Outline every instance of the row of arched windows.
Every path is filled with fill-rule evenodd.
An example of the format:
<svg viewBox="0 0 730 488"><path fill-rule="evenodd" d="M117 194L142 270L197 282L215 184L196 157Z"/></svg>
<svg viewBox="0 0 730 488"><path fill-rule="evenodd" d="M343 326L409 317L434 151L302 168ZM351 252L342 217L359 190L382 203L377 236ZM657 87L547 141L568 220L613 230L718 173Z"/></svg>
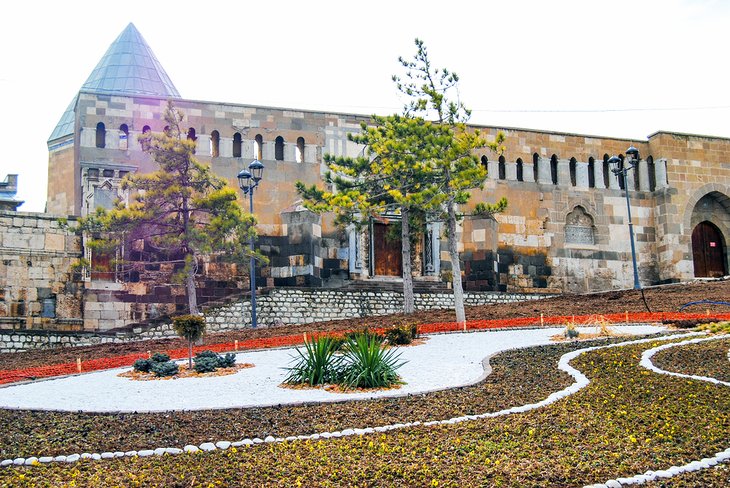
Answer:
<svg viewBox="0 0 730 488"><path fill-rule="evenodd" d="M210 135L210 155L213 157L220 157L220 134L218 130L213 130ZM104 123L99 122L96 127L96 148L106 148L106 128ZM284 161L284 149L285 141L282 136L277 136L274 142L274 160ZM233 134L232 157L242 157L242 151L243 139L241 133L237 132ZM127 124L122 124L119 128L119 149L128 150L129 129ZM305 152L305 139L302 137L298 137L296 142L295 153L295 161L299 163L304 162ZM264 143L262 134L257 134L253 140L254 146L254 157L259 160L263 160L263 145ZM192 127L187 130L187 140L197 141L196 130ZM151 130L149 126L145 125L143 129L143 133L147 133ZM167 131L169 127L165 127L164 131Z"/></svg>
<svg viewBox="0 0 730 488"><path fill-rule="evenodd" d="M656 188L656 169L653 157L649 156L646 161L649 179L649 190L653 192ZM612 172L608 162L609 158L608 154L603 155L602 166L603 186L609 189ZM588 165L588 188L596 188L596 181L595 158L589 156ZM558 157L554 153L550 159L550 180L553 185L558 185ZM506 158L501 154L498 159L497 170L497 179L506 180ZM573 157L569 162L570 183L573 187L577 186L577 160ZM517 158L515 162L516 181L524 182L524 164L522 158ZM539 155L534 153L532 159L533 181L539 181L538 168ZM640 189L639 180L640 176L638 167L628 174L633 174L633 189ZM618 184L620 189L625 189L626 185L622 172L618 174ZM481 156L481 162L486 170L489 162L487 156ZM624 155L619 155L622 165L624 160Z"/></svg>

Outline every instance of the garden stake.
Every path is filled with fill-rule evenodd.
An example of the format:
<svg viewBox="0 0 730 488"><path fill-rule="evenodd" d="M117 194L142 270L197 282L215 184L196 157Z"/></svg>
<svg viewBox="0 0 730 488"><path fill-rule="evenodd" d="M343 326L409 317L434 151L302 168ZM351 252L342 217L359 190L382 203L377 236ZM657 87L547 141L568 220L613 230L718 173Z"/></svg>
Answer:
<svg viewBox="0 0 730 488"><path fill-rule="evenodd" d="M463 331L466 332L467 330L467 323L465 320L463 323Z"/></svg>
<svg viewBox="0 0 730 488"><path fill-rule="evenodd" d="M540 318L541 327L542 326L544 326L544 318L543 313L541 313Z"/></svg>
<svg viewBox="0 0 730 488"><path fill-rule="evenodd" d="M709 309L706 309L706 315L709 316L710 314Z"/></svg>
<svg viewBox="0 0 730 488"><path fill-rule="evenodd" d="M235 340L234 343L234 347L235 351L238 351L238 340Z"/></svg>
<svg viewBox="0 0 730 488"><path fill-rule="evenodd" d="M151 358L151 351L147 351L148 355L148 359Z"/></svg>
<svg viewBox="0 0 730 488"><path fill-rule="evenodd" d="M625 311L625 320L627 326L628 324L628 311Z"/></svg>
<svg viewBox="0 0 730 488"><path fill-rule="evenodd" d="M80 373L82 370L81 361L81 357L77 358L77 371Z"/></svg>
<svg viewBox="0 0 730 488"><path fill-rule="evenodd" d="M306 344L307 341L307 335L305 331L303 334L303 339Z"/></svg>

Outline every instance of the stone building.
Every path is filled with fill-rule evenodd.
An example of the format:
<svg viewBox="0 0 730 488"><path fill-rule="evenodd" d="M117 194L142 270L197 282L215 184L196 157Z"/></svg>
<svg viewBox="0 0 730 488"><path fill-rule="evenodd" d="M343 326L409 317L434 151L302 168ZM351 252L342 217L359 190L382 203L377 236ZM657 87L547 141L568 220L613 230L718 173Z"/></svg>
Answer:
<svg viewBox="0 0 730 488"><path fill-rule="evenodd" d="M508 210L492 219L466 217L459 228L465 289L525 292L593 291L632 286L632 271L624 190L630 195L641 282L645 285L728 274L727 238L730 234L730 139L658 131L643 141L513 128L478 126L491 139L501 130L507 136L503 155L479 154L489 173L482 190L475 190L466 212L476 203L508 198ZM164 130L163 111L169 98L185 113L189 138L197 142L196 156L237 188L236 174L256 158L265 164L264 178L255 197L260 249L271 258L269 265L259 270L261 283L271 286L339 286L355 280L373 280L401 274L400 244L384 239L385 229L397 216L375 220L362 232L334 228L329 217L314 215L302 207L293 183L323 183L323 154L357 156L363 149L346 139L369 118L358 115L183 99L136 28L131 23L117 38L72 101L48 141L49 154L48 213L80 216L99 206L109 207L116 198L126 198L118 184L127 173L154 171L154 164L142 150L137 139L142 132ZM451 269L440 222L432 222L414 256L415 280L438 281ZM624 153L629 146L637 147L642 158L624 183L609 171L608 158Z"/></svg>

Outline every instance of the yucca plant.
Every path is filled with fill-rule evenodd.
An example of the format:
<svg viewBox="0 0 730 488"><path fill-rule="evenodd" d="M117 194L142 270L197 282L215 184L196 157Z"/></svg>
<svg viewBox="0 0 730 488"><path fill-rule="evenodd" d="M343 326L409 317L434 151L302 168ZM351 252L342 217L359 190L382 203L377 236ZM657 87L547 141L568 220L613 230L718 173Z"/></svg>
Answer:
<svg viewBox="0 0 730 488"><path fill-rule="evenodd" d="M400 353L393 349L386 349L381 341L370 335L358 335L349 339L344 350L344 361L345 365L341 370L341 385L350 388L382 388L389 387L398 382L399 377L395 371L406 362L399 360Z"/></svg>
<svg viewBox="0 0 730 488"><path fill-rule="evenodd" d="M342 357L335 355L338 344L331 336L320 336L304 343L304 347L297 348L296 353L300 356L292 358L297 362L291 367L286 368L289 372L284 381L291 384L307 384L311 386L337 381L337 377Z"/></svg>

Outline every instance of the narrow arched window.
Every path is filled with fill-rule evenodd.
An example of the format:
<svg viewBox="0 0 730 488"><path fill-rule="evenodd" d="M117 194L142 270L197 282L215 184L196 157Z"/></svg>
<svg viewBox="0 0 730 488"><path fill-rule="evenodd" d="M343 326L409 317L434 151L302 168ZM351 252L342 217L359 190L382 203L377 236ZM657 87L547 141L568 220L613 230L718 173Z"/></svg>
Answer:
<svg viewBox="0 0 730 488"><path fill-rule="evenodd" d="M536 152L533 155L533 173L534 181L538 183L539 175L539 156Z"/></svg>
<svg viewBox="0 0 730 488"><path fill-rule="evenodd" d="M304 161L304 157L305 141L303 137L299 137L297 140L296 151L296 161L297 163L301 163Z"/></svg>
<svg viewBox="0 0 730 488"><path fill-rule="evenodd" d="M105 148L106 129L104 123L99 122L96 127L96 148Z"/></svg>
<svg viewBox="0 0 730 488"><path fill-rule="evenodd" d="M236 132L234 135L233 140L233 157L241 157L242 151L242 137L240 133Z"/></svg>
<svg viewBox="0 0 730 488"><path fill-rule="evenodd" d="M506 164L504 156L500 155L498 161L498 176L500 180L505 180L506 178Z"/></svg>
<svg viewBox="0 0 730 488"><path fill-rule="evenodd" d="M283 161L284 159L284 140L282 136L277 136L275 140L275 160Z"/></svg>
<svg viewBox="0 0 730 488"><path fill-rule="evenodd" d="M557 185L558 183L558 159L557 157L554 153L551 157L550 161L550 165L551 181L553 185Z"/></svg>
<svg viewBox="0 0 730 488"><path fill-rule="evenodd" d="M626 189L626 186L624 178L624 174L625 173L621 172L617 175L618 180L619 188L623 190ZM619 169L623 169L624 167L624 156L623 154L619 154L620 163L619 164Z"/></svg>
<svg viewBox="0 0 730 488"><path fill-rule="evenodd" d="M641 189L640 182L640 175L639 166L640 164L644 164L646 163L641 163L637 161L637 163L633 170L632 170L634 174L633 181L634 179L634 184L633 189L635 190L639 190Z"/></svg>
<svg viewBox="0 0 730 488"><path fill-rule="evenodd" d="M254 149L255 159L259 160L260 162L263 158L262 156L263 148L263 138L261 134L257 134L255 137L254 144Z"/></svg>
<svg viewBox="0 0 730 488"><path fill-rule="evenodd" d="M569 162L569 168L571 185L574 187L577 185L577 163L576 158L572 157Z"/></svg>
<svg viewBox="0 0 730 488"><path fill-rule="evenodd" d="M516 159L516 177L517 181L523 182L524 180L523 167L523 162L521 158Z"/></svg>
<svg viewBox="0 0 730 488"><path fill-rule="evenodd" d="M593 157L589 157L588 164L588 184L589 188L595 188L595 160Z"/></svg>
<svg viewBox="0 0 730 488"><path fill-rule="evenodd" d="M654 161L652 156L649 156L646 161L647 161L647 165L649 181L649 190L653 192L656 188L656 169Z"/></svg>
<svg viewBox="0 0 730 488"><path fill-rule="evenodd" d="M122 124L119 128L119 149L124 150L128 150L128 142L129 130L127 124Z"/></svg>
<svg viewBox="0 0 730 488"><path fill-rule="evenodd" d="M142 130L143 134L143 138L138 138L141 147L143 151L147 151L149 148L149 141L147 138L151 132L151 130L150 126L146 125L145 125Z"/></svg>
<svg viewBox="0 0 730 488"><path fill-rule="evenodd" d="M212 130L210 137L210 152L212 157L219 157L220 151L219 153L220 143L220 133L216 130Z"/></svg>
<svg viewBox="0 0 730 488"><path fill-rule="evenodd" d="M608 162L609 158L608 154L604 154L603 158L603 162L602 166L603 170L603 177L605 189L610 187L610 180L609 180L611 172L610 170L610 166Z"/></svg>
<svg viewBox="0 0 730 488"><path fill-rule="evenodd" d="M187 139L192 141L196 141L197 140L196 133L195 129L191 127L191 128L188 129L187 135Z"/></svg>
<svg viewBox="0 0 730 488"><path fill-rule="evenodd" d="M147 134L147 133L151 132L151 130L150 126L146 125L143 128L143 134Z"/></svg>
<svg viewBox="0 0 730 488"><path fill-rule="evenodd" d="M482 157L481 155L480 161L483 168L488 172L488 160L487 156L483 155Z"/></svg>

